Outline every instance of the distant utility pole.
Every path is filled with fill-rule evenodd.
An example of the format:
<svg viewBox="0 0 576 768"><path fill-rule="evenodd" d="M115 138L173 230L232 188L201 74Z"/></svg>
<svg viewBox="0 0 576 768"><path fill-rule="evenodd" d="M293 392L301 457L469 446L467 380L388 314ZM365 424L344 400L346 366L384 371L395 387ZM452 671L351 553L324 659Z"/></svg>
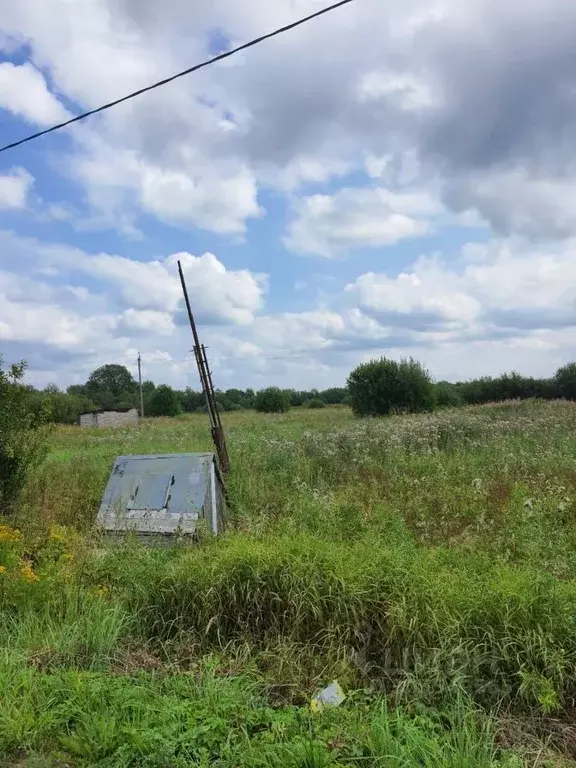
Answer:
<svg viewBox="0 0 576 768"><path fill-rule="evenodd" d="M144 418L144 411L143 390L142 383L141 360L141 356L138 352L138 370L139 378L140 400L140 412L141 418Z"/></svg>

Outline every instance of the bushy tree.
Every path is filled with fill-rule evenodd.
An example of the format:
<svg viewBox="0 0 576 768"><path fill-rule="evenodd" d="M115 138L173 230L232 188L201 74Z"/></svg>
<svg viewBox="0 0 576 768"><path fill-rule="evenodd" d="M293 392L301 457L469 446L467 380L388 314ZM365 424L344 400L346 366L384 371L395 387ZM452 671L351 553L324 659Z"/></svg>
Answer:
<svg viewBox="0 0 576 768"><path fill-rule="evenodd" d="M233 400L228 397L226 393L220 390L215 390L215 397L219 410L225 412L237 408L241 408L240 404Z"/></svg>
<svg viewBox="0 0 576 768"><path fill-rule="evenodd" d="M304 407L311 409L321 409L326 407L324 400L319 397L315 397L308 400L304 403Z"/></svg>
<svg viewBox="0 0 576 768"><path fill-rule="evenodd" d="M558 395L563 398L572 400L576 400L576 363L570 363L558 369L555 375L554 380L557 387Z"/></svg>
<svg viewBox="0 0 576 768"><path fill-rule="evenodd" d="M68 394L74 395L80 397L86 396L86 386L84 385L74 384L76 385L71 385L67 387L66 392Z"/></svg>
<svg viewBox="0 0 576 768"><path fill-rule="evenodd" d="M327 404L331 405L342 404L344 401L348 393L347 389L343 387L335 387L324 390L320 394L321 399Z"/></svg>
<svg viewBox="0 0 576 768"><path fill-rule="evenodd" d="M177 416L181 411L179 400L175 391L169 385L160 385L155 389L150 398L148 406L148 412L150 416Z"/></svg>
<svg viewBox="0 0 576 768"><path fill-rule="evenodd" d="M178 392L177 395L183 411L187 413L193 413L205 407L205 398L202 392L197 392L188 387L182 392Z"/></svg>
<svg viewBox="0 0 576 768"><path fill-rule="evenodd" d="M132 375L125 366L116 364L107 364L97 369L91 373L86 384L83 389L83 393L87 396L101 408L106 409L112 409L116 407L131 407L136 405L138 400L138 386Z"/></svg>
<svg viewBox="0 0 576 768"><path fill-rule="evenodd" d="M216 402L220 411L227 411L229 412L234 411L238 411L243 410L243 406L239 403L228 400L226 400L224 404L217 398Z"/></svg>
<svg viewBox="0 0 576 768"><path fill-rule="evenodd" d="M245 391L245 395L244 408L254 408L255 402L255 398L256 396L254 390L249 388Z"/></svg>
<svg viewBox="0 0 576 768"><path fill-rule="evenodd" d="M458 388L458 386L447 381L440 381L435 386L435 393L436 403L438 407L457 407L463 405L463 400Z"/></svg>
<svg viewBox="0 0 576 768"><path fill-rule="evenodd" d="M454 385L465 404L482 404L490 402L500 402L505 400L537 398L550 399L561 396L560 391L559 382L556 378L552 379L540 379L523 376L515 372L510 372L497 377L486 377L459 383Z"/></svg>
<svg viewBox="0 0 576 768"><path fill-rule="evenodd" d="M95 405L90 399L85 396L81 396L59 392L51 393L43 393L43 399L51 420L55 423L60 424L75 424L80 414L96 409Z"/></svg>
<svg viewBox="0 0 576 768"><path fill-rule="evenodd" d="M7 371L3 371L3 361L0 356L0 515L9 511L17 499L25 483L28 472L40 463L45 457L48 448L46 423L46 415L41 408L37 412L32 406L31 391L21 384L26 368L25 362L13 365Z"/></svg>
<svg viewBox="0 0 576 768"><path fill-rule="evenodd" d="M233 406L237 406L240 408L250 408L253 402L248 402L249 398L246 392L235 388L225 390L223 394L229 406L228 410L239 410Z"/></svg>
<svg viewBox="0 0 576 768"><path fill-rule="evenodd" d="M435 390L430 375L422 365L413 359L403 359L398 362L390 359L380 358L360 365L352 371L348 379L348 388L354 413L360 416L374 416L385 415L395 412L419 412L433 409L435 405Z"/></svg>
<svg viewBox="0 0 576 768"><path fill-rule="evenodd" d="M302 406L309 397L309 393L305 391L289 390L290 400L290 404L294 407L298 407Z"/></svg>
<svg viewBox="0 0 576 768"><path fill-rule="evenodd" d="M283 413L289 410L291 403L291 395L290 391L281 389L277 387L269 387L258 392L255 398L255 407L257 411L267 413Z"/></svg>
<svg viewBox="0 0 576 768"><path fill-rule="evenodd" d="M540 379L534 379L534 397L541 399L555 399L560 397L558 386L554 378L544 378Z"/></svg>

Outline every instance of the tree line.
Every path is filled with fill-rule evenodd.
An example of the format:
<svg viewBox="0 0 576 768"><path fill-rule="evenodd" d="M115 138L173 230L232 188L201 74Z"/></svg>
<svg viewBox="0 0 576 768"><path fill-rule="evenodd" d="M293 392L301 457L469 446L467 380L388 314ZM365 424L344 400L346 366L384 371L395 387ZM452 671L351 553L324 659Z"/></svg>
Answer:
<svg viewBox="0 0 576 768"><path fill-rule="evenodd" d="M47 411L54 423L74 424L81 413L97 410L121 410L140 407L140 389L138 383L126 367L118 364L109 364L100 367L91 373L85 384L69 386L65 391L52 384L40 390L29 385L21 385L28 394L29 405L34 412ZM206 405L204 394L189 387L181 391L164 384L157 385L148 379L142 386L144 412L146 416L175 416L179 414L205 411ZM344 387L335 387L321 391L314 389L308 391L282 390L282 408L293 406L321 407L345 403L348 390ZM216 390L216 398L222 412L258 408L261 404L262 396L251 388L245 389Z"/></svg>
<svg viewBox="0 0 576 768"><path fill-rule="evenodd" d="M351 372L347 382L349 399L354 413L360 416L375 416L398 412L412 412L430 411L438 408L477 405L508 400L537 399L565 399L576 400L576 363L571 363L559 368L551 378L538 378L523 376L516 372L507 373L497 377L483 377L463 382L452 383L447 381L434 382L429 372L418 362L412 359L393 360L383 358L361 364Z"/></svg>
<svg viewBox="0 0 576 768"><path fill-rule="evenodd" d="M433 382L429 373L414 360L394 361L383 358L360 365L351 373L346 386L324 389L298 390L269 387L257 392L250 388L244 390L236 388L216 391L216 398L222 411L253 409L266 412L283 412L292 407L322 408L328 405L351 405L358 415L383 414L392 411L419 410L529 398L552 399L561 398L576 399L576 362L560 368L551 378L527 377L515 372L454 383L446 381ZM65 391L52 384L43 389L21 384L32 412L48 414L48 418L55 423L74 424L81 413L95 410L140 409L140 392L138 383L124 365L109 364L96 368L83 385L71 385ZM157 385L151 381L144 381L142 386L145 416L175 416L182 413L203 412L206 407L203 393L190 388L179 390L164 384ZM357 384L361 378L365 390L360 396Z"/></svg>

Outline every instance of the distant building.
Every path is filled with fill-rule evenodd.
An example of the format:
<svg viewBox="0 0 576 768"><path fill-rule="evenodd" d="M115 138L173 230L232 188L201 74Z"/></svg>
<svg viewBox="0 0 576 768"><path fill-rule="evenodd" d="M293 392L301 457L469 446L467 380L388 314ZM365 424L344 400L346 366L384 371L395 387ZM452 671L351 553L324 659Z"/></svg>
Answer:
<svg viewBox="0 0 576 768"><path fill-rule="evenodd" d="M111 427L120 427L138 423L139 419L138 409L134 408L129 409L109 410L97 410L80 414L78 421L79 426L84 427L100 428Z"/></svg>

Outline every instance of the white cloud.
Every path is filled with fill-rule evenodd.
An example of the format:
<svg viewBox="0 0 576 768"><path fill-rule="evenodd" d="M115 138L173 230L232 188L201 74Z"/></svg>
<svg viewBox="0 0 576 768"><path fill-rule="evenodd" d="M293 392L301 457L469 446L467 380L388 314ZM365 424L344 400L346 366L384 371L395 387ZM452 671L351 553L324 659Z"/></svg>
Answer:
<svg viewBox="0 0 576 768"><path fill-rule="evenodd" d="M574 298L576 287L576 242L552 253L529 249L520 241L495 241L489 244L466 247L456 263L447 263L438 258L421 258L410 268L393 276L371 273L362 274L334 297L330 305L306 312L259 316L250 328L249 337L262 352L253 361L246 359L239 363L230 352L227 357L229 370L242 369L250 381L281 383L301 388L304 380L311 386L342 382L350 369L361 360L382 354L395 357L411 355L423 361L437 377L459 378L498 373L515 368L533 375L550 375L559 365L573 357L576 341L574 322ZM218 348L224 342L216 339L213 344Z"/></svg>
<svg viewBox="0 0 576 768"><path fill-rule="evenodd" d="M576 191L576 176L567 176L563 178L545 177L533 174L522 166L497 172L486 172L471 174L466 178L448 184L446 197L453 207L463 210L475 210L497 231L506 235L513 233L535 239L545 238L549 239L576 236L576 210L573 202Z"/></svg>
<svg viewBox="0 0 576 768"><path fill-rule="evenodd" d="M181 253L170 256L167 261L168 266L175 271L177 260L181 261L194 311L204 317L204 321L220 322L225 321L243 325L249 325L263 305L264 295L267 289L267 277L263 275L256 275L247 270L235 271L228 271L215 255L208 253L200 257L196 257L188 253Z"/></svg>
<svg viewBox="0 0 576 768"><path fill-rule="evenodd" d="M29 121L43 126L63 121L70 116L68 112L55 96L49 91L42 73L29 63L18 65L3 61L0 65L0 108L7 110Z"/></svg>
<svg viewBox="0 0 576 768"><path fill-rule="evenodd" d="M484 261L480 263L477 250L475 262L466 267L464 278L469 287L479 298L488 312L521 312L527 316L531 315L534 320L540 318L545 328L547 319L563 314L566 321L571 324L576 301L576 240L571 240L553 249L532 249L518 241L502 242L496 241L484 249Z"/></svg>
<svg viewBox="0 0 576 768"><path fill-rule="evenodd" d="M0 176L0 209L21 209L26 207L29 192L34 180L33 176L23 168L13 168L9 174Z"/></svg>
<svg viewBox="0 0 576 768"><path fill-rule="evenodd" d="M362 275L345 289L350 300L357 302L361 310L387 325L401 325L422 330L432 330L437 326L462 328L476 321L481 310L481 303L466 291L460 278L432 260L423 259L415 265L414 271L410 273L403 272L391 279L387 275L370 273Z"/></svg>
<svg viewBox="0 0 576 768"><path fill-rule="evenodd" d="M240 155L229 147L240 114L232 107L218 105L201 77L175 83L77 126L69 133L78 146L73 156L57 165L85 188L93 225L112 226L129 235L137 229L137 218L141 213L152 215L169 224L187 227L195 226L218 233L243 235L246 220L261 215L254 172ZM206 28L201 26L186 38L186 48L177 57L173 31L164 39L156 39L157 28L146 33L110 0L89 0L80 7L60 0L47 0L40 9L33 0L23 0L17 6L1 10L0 23L8 33L31 44L31 59L48 70L57 88L81 106L93 107L179 70L184 60L200 59L205 52ZM28 88L44 86L45 96L30 100L24 93L21 104L11 104L31 119L51 121L47 100L51 97L39 72L29 64L17 69L22 80L26 78Z"/></svg>
<svg viewBox="0 0 576 768"><path fill-rule="evenodd" d="M162 261L139 262L119 256L103 254L74 260L74 268L107 280L111 289L127 304L137 308L174 313L183 298L177 270L177 260L181 261L187 282L194 311L203 322L227 322L243 324L250 323L262 305L266 284L265 278L245 270L229 271L213 254L207 253L199 257L188 253L173 254Z"/></svg>
<svg viewBox="0 0 576 768"><path fill-rule="evenodd" d="M256 180L248 168L233 164L228 167L211 168L196 152L189 153L182 148L183 155L177 162L160 164L147 161L135 150L114 148L99 141L89 141L87 154L75 157L70 166L70 175L86 184L93 207L117 222L124 211L134 217L138 210L152 215L169 224L194 226L221 234L244 234L247 219L261 216L263 212L258 205Z"/></svg>
<svg viewBox="0 0 576 768"><path fill-rule="evenodd" d="M339 312L326 309L320 309L299 313L285 313L274 316L269 315L258 319L253 327L255 342L273 355L292 354L299 351L309 352L322 349L329 346L331 337L341 331L344 327L344 319Z"/></svg>
<svg viewBox="0 0 576 768"><path fill-rule="evenodd" d="M175 330L173 318L170 313L151 310L137 310L131 307L123 313L120 318L119 325L126 334L137 333L141 332L146 333L152 333L160 336L169 335Z"/></svg>
<svg viewBox="0 0 576 768"><path fill-rule="evenodd" d="M391 155L382 155L378 156L370 153L365 157L364 164L366 172L372 179L375 179L383 177L386 170L389 166L393 159Z"/></svg>
<svg viewBox="0 0 576 768"><path fill-rule="evenodd" d="M359 95L360 101L368 102L381 100L394 101L401 110L415 112L433 107L438 105L439 98L434 92L431 84L411 73L399 73L391 71L371 71L362 76L359 87Z"/></svg>
<svg viewBox="0 0 576 768"><path fill-rule="evenodd" d="M91 317L84 317L76 312L69 311L56 304L44 303L33 303L27 300L16 302L10 300L0 293L0 339L4 341L33 342L44 344L69 351L85 352L105 338L115 326L116 322L112 316L103 315Z"/></svg>
<svg viewBox="0 0 576 768"><path fill-rule="evenodd" d="M289 249L299 253L308 253L330 258L342 250L353 248L367 248L391 245L403 239L426 235L432 229L429 220L440 211L437 201L425 193L396 193L383 188L366 189L362 188L351 188L341 190L333 195L315 195L298 199L294 204L295 218L289 226L285 242Z"/></svg>
<svg viewBox="0 0 576 768"><path fill-rule="evenodd" d="M247 220L259 215L258 186L264 184L291 190L308 183L320 184L362 167L362 156L398 158L411 152L420 158L414 185L426 186L427 176L439 172L467 197L466 180L477 172L487 173L486 188L468 203L455 192L446 198L458 211L467 204L493 209L490 221L506 220L508 232L531 233L533 216L541 201L548 213L536 217L539 236L551 221L553 232L574 226L564 201L552 212L553 191L542 188L523 209L515 182L504 195L497 176L512 164L539 176L542 184L562 184L562 178L576 178L570 140L575 116L571 29L576 21L576 8L571 0L538 0L530 5L511 0L494 15L489 0L406 1L383 8L381 0L364 0L360 7L352 4L218 67L209 68L116 108L70 131L79 149L68 169L84 189L101 222L125 231L137 228L137 215L147 212L177 226L196 226L220 233L243 234ZM223 45L247 39L319 7L315 0L279 0L264 9L257 0L246 0L239 8L228 0L202 4L168 0L160 6L148 0L87 0L83 2L22 0L3 4L0 14L3 40L29 48L31 61L23 65L0 64L8 78L10 108L29 119L46 123L63 108L47 88L41 72L46 72L56 91L81 106L93 107L204 59L217 29ZM362 241L388 242L411 232L411 223L396 217L375 234L362 224Z"/></svg>
<svg viewBox="0 0 576 768"><path fill-rule="evenodd" d="M263 181L269 185L288 191L296 190L306 184L322 185L333 179L344 176L354 168L350 162L333 157L315 157L311 155L295 158L279 172L277 168L264 168L260 175Z"/></svg>
<svg viewBox="0 0 576 768"><path fill-rule="evenodd" d="M491 0L406 0L383 7L381 0L362 0L231 60L225 66L211 67L77 125L66 133L74 151L52 154L65 140L42 139L43 156L81 188L72 200L47 200L44 217L86 228L114 227L125 236L146 236L150 217L189 230L194 228L241 237L269 199L272 215L288 200L293 217L284 241L293 251L333 257L353 248L379 248L449 227L488 222L496 234L514 239L466 250L460 259L423 259L393 271L385 253L344 291L316 306L297 303L307 311L278 314L264 304L266 281L249 271L226 268L218 257L184 255L193 303L217 346L234 359L234 371L259 370L261 375L324 376L323 365L337 372L373 351L423 350L463 376L482 359L488 372L501 362L525 360L534 348L549 361L574 343L567 326L573 316L575 215L571 207L576 176L572 147L576 112L573 43L576 9L573 0L508 0L494 15ZM55 94L80 109L94 107L206 58L218 29L219 45L243 41L318 8L318 0L184 2L144 0L22 0L0 4L0 46L29 56L26 65L0 64L0 105L25 119L45 126L65 109ZM39 280L36 293L60 339L67 339L66 320L53 314L56 306L68 317L106 317L108 325L94 344L95 356L112 355L141 346L161 375L168 369L152 359L167 346L172 372L187 370L176 349L188 347L174 262L163 256L147 262L30 242L14 253L0 249L0 260L8 269L21 258ZM19 170L0 176L0 207L24 207L33 180ZM31 333L14 327L14 303L27 308L27 287L15 277L6 289L7 320L13 339ZM274 251L265 237L277 229L278 218L258 229L254 249ZM289 274L289 284L310 282L310 275ZM289 354L292 368L267 360ZM82 342L70 350L92 345L87 329ZM91 233L91 250L98 251L97 237ZM55 368L42 358L43 371Z"/></svg>
<svg viewBox="0 0 576 768"><path fill-rule="evenodd" d="M150 310L174 315L182 304L182 291L178 275L177 262L181 261L187 282L191 302L198 321L207 324L250 324L262 307L267 289L267 276L246 270L229 270L212 252L197 256L184 252L170 255L161 260L140 261L113 254L92 254L65 245L43 243L32 238L21 238L10 232L0 230L0 265L9 270L17 267L26 269L28 274L40 279L64 279L75 284L74 292L78 295L80 279L98 280L101 284L93 288L93 296L101 295L104 300L116 302L121 309ZM20 276L14 274L14 280L22 280Z"/></svg>
<svg viewBox="0 0 576 768"><path fill-rule="evenodd" d="M220 332L228 338L227 349L244 359L260 352L248 338L238 338L234 330L249 329L262 306L266 287L266 277L244 270L230 271L211 253L196 257L188 253L174 254L158 261L142 262L105 254L93 255L61 245L48 245L2 232L0 238L0 321L0 338L5 359L29 359L33 371L59 372L57 379L62 384L83 381L91 370L107 361L133 365L138 349L143 355L146 377L180 384L197 384L189 351L192 343L177 270L177 260L181 261L187 280L191 302L204 342ZM26 276L17 274L16 269L26 271Z"/></svg>
<svg viewBox="0 0 576 768"><path fill-rule="evenodd" d="M141 35L135 27L127 24L121 16L113 13L114 5L103 0L88 0L80 5L63 0L49 0L40 4L32 0L22 0L17 3L4 4L0 12L0 24L6 32L32 48L32 60L44 67L49 67L60 90L78 102L93 107L150 82L155 76L162 61L156 49L146 56Z"/></svg>
<svg viewBox="0 0 576 768"><path fill-rule="evenodd" d="M157 168L146 168L143 174L140 189L143 208L164 221L192 223L201 228L218 233L238 234L245 232L245 219L260 216L261 211L258 205L256 184L253 175L245 168L241 168L228 178L206 175L195 181L193 174L174 171L162 171Z"/></svg>
<svg viewBox="0 0 576 768"><path fill-rule="evenodd" d="M382 324L430 333L437 331L451 332L453 338L463 335L474 336L508 335L514 337L533 329L552 329L573 324L576 289L576 241L569 242L554 251L532 250L520 241L495 241L487 245L474 245L472 249L464 248L462 258L453 265L436 258L421 258L412 267L393 278L373 273L362 275L346 287L347 299Z"/></svg>
<svg viewBox="0 0 576 768"><path fill-rule="evenodd" d="M82 378L97 365L112 361L133 365L138 348L145 359L145 377L176 384L197 386L194 364L188 353L191 337L181 311L174 263L182 259L196 312L203 320L201 335L208 347L218 386L262 386L270 382L300 388L341 383L349 370L361 360L380 355L412 355L425 362L438 377L463 378L515 368L539 375L549 373L573 354L576 336L573 324L576 281L576 241L552 252L528 249L525 243L510 240L466 247L456 263L446 263L438 257L418 259L411 267L394 275L364 273L332 296L330 302L304 312L260 314L262 286L249 274L229 273L214 255L177 254L159 262L141 263L107 255L90 257L77 251L34 248L32 241L20 242L24 253L32 253L46 275L37 270L34 284L9 272L0 273L0 336L5 350L15 349L14 357L29 357L36 371L53 371L58 366L63 383ZM74 263L75 284L55 285L53 281L71 271ZM91 291L80 283L81 274L90 281ZM217 323L228 320L226 328Z"/></svg>

